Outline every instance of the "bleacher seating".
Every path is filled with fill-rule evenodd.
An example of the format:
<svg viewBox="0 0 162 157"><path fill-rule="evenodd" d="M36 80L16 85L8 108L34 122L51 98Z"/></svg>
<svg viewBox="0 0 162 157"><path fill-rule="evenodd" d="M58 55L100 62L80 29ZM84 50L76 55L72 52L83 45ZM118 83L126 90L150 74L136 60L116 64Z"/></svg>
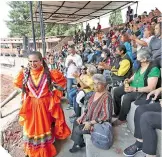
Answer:
<svg viewBox="0 0 162 157"><path fill-rule="evenodd" d="M132 102L130 111L129 112L127 116L127 120L128 128L132 131L130 132L134 133L134 117L135 111L138 106L133 103L135 102ZM157 130L159 129L156 130L158 138L157 151L157 156L160 155L161 156L162 155L161 148L161 144L162 130Z"/></svg>

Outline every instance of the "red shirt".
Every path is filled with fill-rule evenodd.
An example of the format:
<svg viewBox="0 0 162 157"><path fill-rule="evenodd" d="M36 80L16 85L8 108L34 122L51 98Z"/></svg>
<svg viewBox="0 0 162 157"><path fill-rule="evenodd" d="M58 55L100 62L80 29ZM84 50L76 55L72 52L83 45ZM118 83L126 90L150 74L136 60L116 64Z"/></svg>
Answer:
<svg viewBox="0 0 162 157"><path fill-rule="evenodd" d="M93 44L94 40L93 35L92 37L91 35L90 40Z"/></svg>
<svg viewBox="0 0 162 157"><path fill-rule="evenodd" d="M97 27L97 30L101 30L101 26L100 23Z"/></svg>

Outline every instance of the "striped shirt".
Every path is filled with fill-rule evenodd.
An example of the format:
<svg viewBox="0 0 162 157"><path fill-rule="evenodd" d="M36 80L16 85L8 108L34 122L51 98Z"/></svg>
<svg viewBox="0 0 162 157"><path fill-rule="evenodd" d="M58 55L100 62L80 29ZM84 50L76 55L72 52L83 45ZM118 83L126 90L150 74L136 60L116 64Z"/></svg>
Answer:
<svg viewBox="0 0 162 157"><path fill-rule="evenodd" d="M102 96L95 101L94 102L95 91L92 96L90 98L88 102L87 109L88 110L85 110L86 113L82 120L82 122L95 120L96 121L107 121L111 122L112 112L113 103L112 98L109 92L104 93Z"/></svg>

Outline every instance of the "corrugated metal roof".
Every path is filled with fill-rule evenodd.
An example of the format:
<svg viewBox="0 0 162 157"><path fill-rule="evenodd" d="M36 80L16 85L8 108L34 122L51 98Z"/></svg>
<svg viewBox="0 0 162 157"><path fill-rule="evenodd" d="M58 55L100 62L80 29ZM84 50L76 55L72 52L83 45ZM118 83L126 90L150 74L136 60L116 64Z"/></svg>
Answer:
<svg viewBox="0 0 162 157"><path fill-rule="evenodd" d="M42 1L42 5L43 19L45 23L54 23L71 24L75 24L85 22L99 17L112 12L121 8L132 3L134 3L137 1ZM34 14L33 20L39 22L39 8L37 7Z"/></svg>

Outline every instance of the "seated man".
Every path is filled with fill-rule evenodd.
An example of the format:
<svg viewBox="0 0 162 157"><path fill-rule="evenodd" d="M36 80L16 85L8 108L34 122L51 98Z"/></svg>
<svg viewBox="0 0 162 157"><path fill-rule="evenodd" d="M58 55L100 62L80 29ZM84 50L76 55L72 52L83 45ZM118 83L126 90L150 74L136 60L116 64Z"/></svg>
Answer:
<svg viewBox="0 0 162 157"><path fill-rule="evenodd" d="M152 57L159 66L161 65L161 56L162 50L161 46L162 40L161 23L157 23L159 24L156 24L155 29L155 35L150 42L149 47L152 53Z"/></svg>
<svg viewBox="0 0 162 157"><path fill-rule="evenodd" d="M132 145L125 149L123 153L126 156L132 156L132 157L138 152L142 150L143 150L144 153L146 153L146 157L154 157L156 156L157 142L157 137L155 128L156 129L162 129L161 126L161 121L162 111L161 113L162 102L157 102L152 104L144 105L140 106L136 109L135 114L134 120L135 124L135 128L134 137L136 138L136 142ZM159 88L153 91L148 94L147 98L148 100L151 95L155 95L154 96L153 100L156 100L158 95L162 92L162 88ZM160 105L161 103L161 107Z"/></svg>
<svg viewBox="0 0 162 157"><path fill-rule="evenodd" d="M126 118L131 106L131 104L134 100L135 101L137 102L141 97L144 102L145 100L145 103L149 103L149 101L146 101L146 97L147 93L151 92L152 90L156 89L157 85L159 85L160 81L160 69L155 65L151 62L151 53L145 47L137 52L137 59L140 63L140 67L130 79L127 79L127 82L131 84L126 87L123 86L115 88L113 93L114 103L114 109L115 115L113 116L119 116L119 118L115 121L113 123L114 126L121 125L121 124L126 122ZM122 101L121 102L122 95L123 97ZM138 105L142 105L140 104L135 104Z"/></svg>
<svg viewBox="0 0 162 157"><path fill-rule="evenodd" d="M114 65L112 67L104 63L105 64L101 63L100 62L99 67L100 69L109 70L113 73L112 74L113 85L117 84L118 82L125 81L123 80L131 76L132 72L132 64L131 60L128 55L127 55L125 46L123 45L121 45L116 48L116 58L119 58L117 59L116 59Z"/></svg>
<svg viewBox="0 0 162 157"><path fill-rule="evenodd" d="M96 64L99 63L99 62L101 59L102 47L101 46L97 46L96 50L88 56L88 62L86 63L92 63Z"/></svg>
<svg viewBox="0 0 162 157"><path fill-rule="evenodd" d="M103 121L107 121L111 122L112 112L112 98L109 92L107 91L106 86L106 80L102 74L95 74L93 77L94 84L94 88L95 92L93 94L90 98L88 102L87 108L84 112L79 118L75 120L73 127L72 135L71 138L74 142L72 149L68 150L72 153L74 153L78 151L83 147L85 146L84 140L83 138L83 134L89 134L94 124L99 123Z"/></svg>

